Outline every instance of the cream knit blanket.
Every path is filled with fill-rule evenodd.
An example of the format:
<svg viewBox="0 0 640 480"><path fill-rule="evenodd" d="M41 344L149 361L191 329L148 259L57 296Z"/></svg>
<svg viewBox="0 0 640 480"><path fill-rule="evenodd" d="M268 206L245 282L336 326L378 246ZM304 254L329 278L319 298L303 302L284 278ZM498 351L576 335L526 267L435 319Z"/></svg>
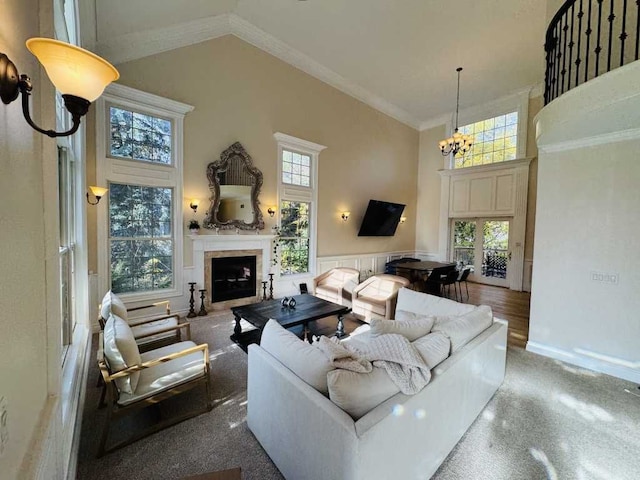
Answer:
<svg viewBox="0 0 640 480"><path fill-rule="evenodd" d="M357 350L349 346L344 345L334 338L321 337L319 347L327 356L332 364L337 368L341 368L361 373L367 373L371 371L373 366L384 368L392 380L402 393L410 395L417 393L429 383L431 376L430 370L417 350L404 336L397 334L384 334L370 339L365 350Z"/></svg>

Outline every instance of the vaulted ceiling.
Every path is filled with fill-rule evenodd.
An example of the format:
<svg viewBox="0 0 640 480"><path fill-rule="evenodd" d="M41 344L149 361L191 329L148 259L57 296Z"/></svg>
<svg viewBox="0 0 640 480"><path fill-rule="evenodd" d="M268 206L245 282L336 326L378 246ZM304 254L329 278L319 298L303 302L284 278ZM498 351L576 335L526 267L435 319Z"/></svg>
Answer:
<svg viewBox="0 0 640 480"><path fill-rule="evenodd" d="M95 0L95 49L117 63L229 33L235 34L416 128L451 112L455 105L456 67L463 66L461 85L461 108L484 104L528 87L539 86L543 80L544 60L545 0L181 0Z"/></svg>

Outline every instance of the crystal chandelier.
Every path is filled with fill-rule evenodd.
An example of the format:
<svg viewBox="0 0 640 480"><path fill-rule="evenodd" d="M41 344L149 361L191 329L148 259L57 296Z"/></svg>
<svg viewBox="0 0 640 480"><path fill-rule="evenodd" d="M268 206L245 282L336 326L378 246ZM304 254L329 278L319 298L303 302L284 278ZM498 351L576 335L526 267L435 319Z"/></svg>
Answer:
<svg viewBox="0 0 640 480"><path fill-rule="evenodd" d="M469 135L459 133L458 128L459 95L460 89L460 73L463 69L461 66L456 69L457 73L457 92L456 107L455 128L453 136L439 142L439 146L443 156L447 156L451 154L455 157L460 152L462 156L471 149L473 142L473 137Z"/></svg>

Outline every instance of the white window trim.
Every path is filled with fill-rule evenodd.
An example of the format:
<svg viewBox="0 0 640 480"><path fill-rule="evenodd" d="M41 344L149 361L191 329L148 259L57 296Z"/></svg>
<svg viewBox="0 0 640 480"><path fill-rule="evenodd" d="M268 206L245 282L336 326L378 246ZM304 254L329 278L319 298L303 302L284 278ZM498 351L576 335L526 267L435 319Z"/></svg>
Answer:
<svg viewBox="0 0 640 480"><path fill-rule="evenodd" d="M281 220L280 207L283 201L311 202L310 217L309 242L309 271L305 273L286 275L281 275L279 262L276 266L278 278L290 280L294 282L315 276L317 260L317 215L318 193L318 165L320 152L328 147L291 136L277 131L274 136L277 142L277 173L278 177L277 222L279 226ZM311 156L311 176L310 187L287 184L282 182L282 163L283 153L285 149Z"/></svg>
<svg viewBox="0 0 640 480"><path fill-rule="evenodd" d="M184 116L195 108L189 105L118 84L111 84L96 104L96 177L98 185L107 185L108 181L162 187L174 188L173 209L174 265L173 277L173 288L146 292L122 294L123 301L132 302L178 297L183 295L183 207L183 172ZM167 165L109 156L107 152L109 125L106 119L107 105L114 105L172 120L172 136L173 164ZM100 291L106 291L110 288L108 230L108 202L101 202L98 206L98 268Z"/></svg>
<svg viewBox="0 0 640 480"><path fill-rule="evenodd" d="M465 109L460 111L458 125L463 126L471 124L498 116L517 111L518 115L517 143L516 150L516 159L521 159L526 157L528 115L528 109L531 86L515 93L485 104ZM450 121L447 125L447 137L451 136L455 127L455 114L452 112ZM453 155L444 157L444 169L454 169L454 162ZM499 164L504 162L495 162Z"/></svg>

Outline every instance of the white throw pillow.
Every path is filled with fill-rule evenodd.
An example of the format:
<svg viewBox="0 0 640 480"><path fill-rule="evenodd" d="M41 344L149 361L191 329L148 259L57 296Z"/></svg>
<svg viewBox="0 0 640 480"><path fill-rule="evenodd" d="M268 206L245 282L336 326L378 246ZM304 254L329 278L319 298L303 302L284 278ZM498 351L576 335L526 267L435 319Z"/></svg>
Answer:
<svg viewBox="0 0 640 480"><path fill-rule="evenodd" d="M267 323L262 332L260 346L273 356L305 382L323 394L328 396L327 373L334 369L325 354L316 347L300 339L293 333L285 329L275 320L271 319Z"/></svg>
<svg viewBox="0 0 640 480"><path fill-rule="evenodd" d="M451 342L447 335L441 332L436 332L427 335L416 340L412 343L418 351L430 369L434 368L449 356L451 348Z"/></svg>
<svg viewBox="0 0 640 480"><path fill-rule="evenodd" d="M124 303L116 294L113 294L110 289L103 298L101 308L101 315L103 319L107 320L111 313L127 321L128 319L128 315L126 307Z"/></svg>
<svg viewBox="0 0 640 480"><path fill-rule="evenodd" d="M383 368L374 367L371 373L359 373L341 369L337 369L328 373L327 377L330 400L340 408L346 412L355 420L361 417L378 405L400 391Z"/></svg>
<svg viewBox="0 0 640 480"><path fill-rule="evenodd" d="M410 342L429 333L434 325L435 318L423 316L409 321L401 321L372 318L370 323L371 327L371 337L374 337L385 334L400 334L407 338Z"/></svg>
<svg viewBox="0 0 640 480"><path fill-rule="evenodd" d="M112 372L120 371L134 365L138 365L142 363L138 347L130 327L127 322L112 313L108 318L104 331L104 353L109 363ZM140 374L138 371L128 376L114 380L119 390L129 394L133 394L137 386Z"/></svg>
<svg viewBox="0 0 640 480"><path fill-rule="evenodd" d="M483 331L491 326L493 321L493 317L491 307L484 305L480 305L470 312L459 316L453 316L437 317L432 332L442 332L450 338L451 342L451 351L454 353L465 345Z"/></svg>

